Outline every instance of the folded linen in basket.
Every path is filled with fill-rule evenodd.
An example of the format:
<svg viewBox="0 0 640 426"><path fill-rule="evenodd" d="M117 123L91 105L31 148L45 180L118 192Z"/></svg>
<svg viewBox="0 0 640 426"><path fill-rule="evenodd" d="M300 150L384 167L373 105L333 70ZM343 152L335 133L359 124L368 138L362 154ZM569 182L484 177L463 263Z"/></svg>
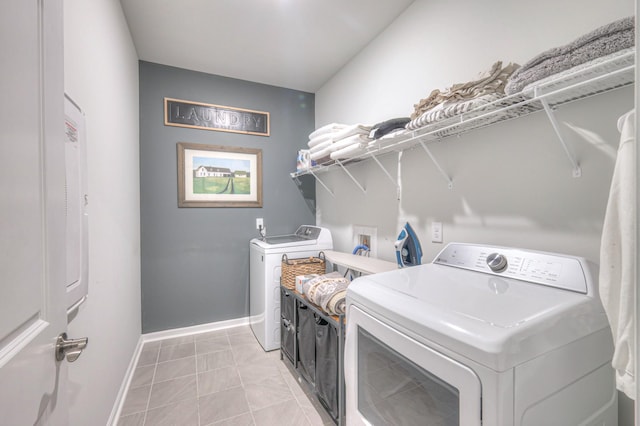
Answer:
<svg viewBox="0 0 640 426"><path fill-rule="evenodd" d="M345 128L349 125L337 123L329 123L319 128L314 131L309 135L309 139L311 140L323 134L330 133L335 133L335 132Z"/></svg>
<svg viewBox="0 0 640 426"><path fill-rule="evenodd" d="M335 315L340 315L346 313L346 296L347 290L341 290L334 293L329 299L326 307L323 307L324 310L330 314Z"/></svg>
<svg viewBox="0 0 640 426"><path fill-rule="evenodd" d="M513 94L522 90L526 85L594 59L629 47L634 46L635 34L634 24L635 18L632 16L618 20L594 30L580 37L569 44L554 48L545 51L530 60L511 76L505 88L505 94Z"/></svg>
<svg viewBox="0 0 640 426"><path fill-rule="evenodd" d="M303 284L304 293L309 301L319 306L328 313L339 315L338 311L341 305L340 300L343 296L342 291L346 297L346 291L349 281L340 274L336 272L331 273L314 278ZM332 301L335 296L336 298Z"/></svg>

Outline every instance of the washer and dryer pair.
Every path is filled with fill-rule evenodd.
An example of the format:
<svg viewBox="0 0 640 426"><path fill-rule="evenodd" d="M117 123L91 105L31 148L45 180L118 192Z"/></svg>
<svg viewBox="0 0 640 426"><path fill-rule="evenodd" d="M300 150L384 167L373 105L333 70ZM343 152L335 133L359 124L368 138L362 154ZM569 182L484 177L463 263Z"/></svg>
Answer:
<svg viewBox="0 0 640 426"><path fill-rule="evenodd" d="M261 239L251 239L250 247L250 326L257 339L266 352L280 348L280 284L282 255L286 254L289 259L309 257L313 256L317 257L320 251L333 249L332 235L328 229L309 225L301 225L294 234L268 237Z"/></svg>

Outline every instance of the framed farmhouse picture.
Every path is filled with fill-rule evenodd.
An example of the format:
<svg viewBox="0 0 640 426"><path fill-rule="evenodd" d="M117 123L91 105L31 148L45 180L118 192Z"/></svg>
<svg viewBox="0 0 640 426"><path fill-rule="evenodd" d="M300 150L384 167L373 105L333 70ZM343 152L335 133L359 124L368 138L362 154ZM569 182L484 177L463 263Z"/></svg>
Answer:
<svg viewBox="0 0 640 426"><path fill-rule="evenodd" d="M258 149L186 143L177 143L178 173L178 207L262 207L262 150Z"/></svg>

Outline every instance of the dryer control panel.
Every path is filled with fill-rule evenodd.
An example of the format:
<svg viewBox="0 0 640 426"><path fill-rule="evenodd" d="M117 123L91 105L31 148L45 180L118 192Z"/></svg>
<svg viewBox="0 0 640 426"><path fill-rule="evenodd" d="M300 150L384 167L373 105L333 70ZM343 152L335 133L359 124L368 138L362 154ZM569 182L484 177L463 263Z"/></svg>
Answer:
<svg viewBox="0 0 640 426"><path fill-rule="evenodd" d="M432 263L501 276L585 294L591 293L589 284L591 280L590 271L584 258L558 254L503 247L456 243L449 243L438 255Z"/></svg>

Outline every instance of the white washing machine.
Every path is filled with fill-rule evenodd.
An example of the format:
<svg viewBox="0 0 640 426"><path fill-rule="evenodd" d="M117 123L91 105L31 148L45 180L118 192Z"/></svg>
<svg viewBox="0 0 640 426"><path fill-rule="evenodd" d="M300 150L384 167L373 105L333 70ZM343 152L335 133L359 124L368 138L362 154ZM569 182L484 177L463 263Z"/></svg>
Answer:
<svg viewBox="0 0 640 426"><path fill-rule="evenodd" d="M280 290L281 264L283 253L290 259L314 256L317 257L320 251L333 249L331 233L328 229L314 226L304 225L299 227L295 234L267 237L263 239L251 239L250 244L250 326L257 339L266 352L280 348Z"/></svg>
<svg viewBox="0 0 640 426"><path fill-rule="evenodd" d="M617 425L617 394L611 362L613 346L609 325L597 294L597 267L582 258L509 248L451 243L437 256L433 263L359 278L352 282L347 293L347 323L345 355L346 417L348 425L443 425L484 426Z"/></svg>

